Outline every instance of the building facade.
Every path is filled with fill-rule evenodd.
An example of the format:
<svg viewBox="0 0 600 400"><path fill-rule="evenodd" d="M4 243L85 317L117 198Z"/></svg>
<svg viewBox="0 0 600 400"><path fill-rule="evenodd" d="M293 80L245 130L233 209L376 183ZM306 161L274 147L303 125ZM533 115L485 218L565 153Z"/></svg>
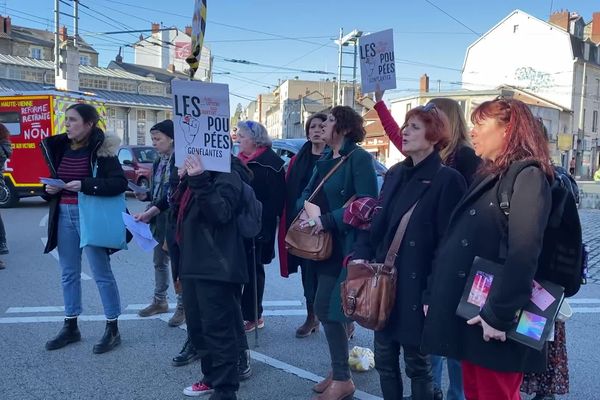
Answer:
<svg viewBox="0 0 600 400"><path fill-rule="evenodd" d="M161 24L153 23L151 35L147 37L140 36L140 40L134 44L134 64L152 67L173 72L183 72L187 74L189 67L185 60L191 53L191 40L192 28L188 26L183 32L176 28L161 28ZM211 81L211 72L212 58L210 49L203 45L199 67L195 74L194 79L205 81Z"/></svg>
<svg viewBox="0 0 600 400"><path fill-rule="evenodd" d="M552 14L547 22L523 12L515 10L467 48L462 76L463 88L476 91L489 90L502 85L510 85L524 90L572 112L572 118L559 121L559 125L553 128L554 132L564 135L570 135L572 144L569 154L577 158L577 176L590 177L599 165L600 147L599 137L600 91L600 13L594 13L590 22L586 24L581 15L567 11L560 11Z"/></svg>

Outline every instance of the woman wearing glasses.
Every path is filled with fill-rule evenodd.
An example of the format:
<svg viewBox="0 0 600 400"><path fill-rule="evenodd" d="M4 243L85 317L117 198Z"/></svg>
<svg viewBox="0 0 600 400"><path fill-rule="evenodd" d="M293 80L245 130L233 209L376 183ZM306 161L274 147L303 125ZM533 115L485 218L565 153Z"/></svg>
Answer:
<svg viewBox="0 0 600 400"><path fill-rule="evenodd" d="M375 332L375 366L379 374L383 396L385 400L403 399L403 388L399 362L401 348L406 366L406 373L411 382L411 395L414 400L430 400L434 397L430 358L419 350L424 318L422 298L432 271L433 255L447 226L452 211L466 189L465 181L457 171L443 165L438 151L447 144L449 137L447 117L431 103L426 106L415 107L407 113L405 126L402 131L402 148L408 159L395 165L387 172L380 198L381 209L373 218L370 230L360 232L351 263L361 260L372 260L383 263L402 220L406 221L406 230L395 260L397 275L397 287L395 303L386 327L382 330Z"/></svg>
<svg viewBox="0 0 600 400"><path fill-rule="evenodd" d="M262 124L252 121L242 121L237 124L237 139L240 149L238 157L251 171L253 175L251 185L254 190L256 197L263 205L262 218L262 228L255 240L255 262L252 262L252 241L246 241L246 246L249 259L248 265L249 271L249 283L244 288L241 302L242 312L245 322L245 332L247 333L264 327L264 321L262 317L262 303L265 281L264 265L271 263L274 257L275 232L277 225L277 218L281 216L285 198L285 182L284 161L271 149L271 140L266 129ZM258 299L258 310L255 310L255 299Z"/></svg>

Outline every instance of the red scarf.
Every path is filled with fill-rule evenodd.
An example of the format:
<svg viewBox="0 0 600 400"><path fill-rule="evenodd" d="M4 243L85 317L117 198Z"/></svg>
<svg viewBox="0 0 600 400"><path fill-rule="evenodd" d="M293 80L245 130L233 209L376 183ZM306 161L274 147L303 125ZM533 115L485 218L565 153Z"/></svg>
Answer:
<svg viewBox="0 0 600 400"><path fill-rule="evenodd" d="M249 156L240 151L239 155L238 153L238 158L242 161L245 166L248 162L257 158L265 152L267 151L268 147L258 147L255 151L255 152L250 155Z"/></svg>

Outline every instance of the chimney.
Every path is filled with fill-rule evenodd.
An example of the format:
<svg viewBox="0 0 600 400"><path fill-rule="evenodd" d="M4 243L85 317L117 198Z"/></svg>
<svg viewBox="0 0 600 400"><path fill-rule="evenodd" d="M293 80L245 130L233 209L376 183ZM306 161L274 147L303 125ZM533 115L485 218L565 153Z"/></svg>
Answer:
<svg viewBox="0 0 600 400"><path fill-rule="evenodd" d="M591 39L595 44L600 45L600 12L594 12L592 18L592 26Z"/></svg>
<svg viewBox="0 0 600 400"><path fill-rule="evenodd" d="M192 35L192 26L188 26L190 25L186 26L185 27L185 33L186 35L191 37Z"/></svg>
<svg viewBox="0 0 600 400"><path fill-rule="evenodd" d="M117 63L121 63L123 62L123 58L121 54L121 50L122 50L120 46L119 48L119 52L115 59L115 60Z"/></svg>
<svg viewBox="0 0 600 400"><path fill-rule="evenodd" d="M4 22L3 26L4 28L3 32L9 35L11 34L11 20L10 16L8 16L4 18ZM600 27L600 24L599 25Z"/></svg>
<svg viewBox="0 0 600 400"><path fill-rule="evenodd" d="M160 24L158 23L152 23L151 27L153 35L154 33L158 33L160 29Z"/></svg>
<svg viewBox="0 0 600 400"><path fill-rule="evenodd" d="M0 29L2 33L6 33L5 30L5 16L4 18L1 14L0 16Z"/></svg>
<svg viewBox="0 0 600 400"><path fill-rule="evenodd" d="M420 78L419 90L421 93L425 93L429 92L429 78L427 74L423 74Z"/></svg>
<svg viewBox="0 0 600 400"><path fill-rule="evenodd" d="M68 34L66 26L63 25L59 30L59 35L60 39L62 42L66 42L68 39Z"/></svg>
<svg viewBox="0 0 600 400"><path fill-rule="evenodd" d="M549 20L550 23L555 25L568 32L569 31L570 13L568 10L560 10L562 11L558 11L551 14Z"/></svg>
<svg viewBox="0 0 600 400"><path fill-rule="evenodd" d="M171 73L174 73L175 71L175 66L174 64L170 64L167 66L167 70Z"/></svg>

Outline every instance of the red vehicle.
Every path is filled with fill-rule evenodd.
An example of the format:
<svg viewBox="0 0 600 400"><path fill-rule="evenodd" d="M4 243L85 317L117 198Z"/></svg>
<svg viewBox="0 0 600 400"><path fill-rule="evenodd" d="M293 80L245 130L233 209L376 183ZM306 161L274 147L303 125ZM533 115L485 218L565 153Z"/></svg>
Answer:
<svg viewBox="0 0 600 400"><path fill-rule="evenodd" d="M148 146L124 145L119 149L118 156L119 161L121 164L127 179L141 187L149 188L152 177L152 167L153 163L158 157L158 153L154 147Z"/></svg>
<svg viewBox="0 0 600 400"><path fill-rule="evenodd" d="M40 182L40 177L50 177L50 173L40 147L41 141L47 137L65 132L65 113L67 108L74 103L85 102L95 106L104 120L106 109L103 100L80 92L64 92L52 90L37 92L23 92L0 95L0 122L6 126L10 134L10 139L13 151L5 166L4 179L6 184L5 191L0 198L0 207L5 208L17 206L20 198L32 196L45 196L43 186ZM103 122L99 127L104 128Z"/></svg>

